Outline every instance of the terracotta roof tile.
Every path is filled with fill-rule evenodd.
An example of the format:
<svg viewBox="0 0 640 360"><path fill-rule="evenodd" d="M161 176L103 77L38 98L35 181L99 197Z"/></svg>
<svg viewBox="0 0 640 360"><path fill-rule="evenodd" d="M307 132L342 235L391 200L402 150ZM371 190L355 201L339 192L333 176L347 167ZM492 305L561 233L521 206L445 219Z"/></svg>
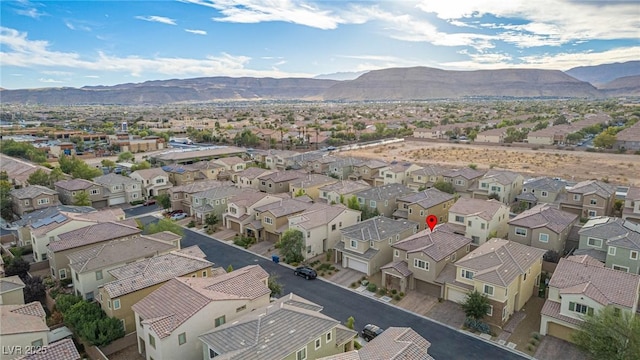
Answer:
<svg viewBox="0 0 640 360"><path fill-rule="evenodd" d="M527 228L536 228L545 227L559 234L578 220L579 215L560 210L549 204L539 204L525 211L508 221L509 225L519 226Z"/></svg>
<svg viewBox="0 0 640 360"><path fill-rule="evenodd" d="M494 199L485 200L469 198L459 198L449 210L451 213L464 215L465 216L478 216L483 219L489 221L492 219L501 208L506 208L506 205Z"/></svg>
<svg viewBox="0 0 640 360"><path fill-rule="evenodd" d="M51 242L47 247L53 252L57 252L83 246L134 235L141 233L141 230L136 227L130 222L108 222L100 223L64 233L58 235L59 240Z"/></svg>
<svg viewBox="0 0 640 360"><path fill-rule="evenodd" d="M421 252L430 257L436 261L440 261L460 249L471 243L472 239L466 237L455 233L444 224L435 227L433 231L426 229L411 236L392 245L393 249L399 249L410 253Z"/></svg>
<svg viewBox="0 0 640 360"><path fill-rule="evenodd" d="M15 360L78 360L82 358L76 348L72 339L65 339L52 343L50 343L46 346L31 354L21 357Z"/></svg>
<svg viewBox="0 0 640 360"><path fill-rule="evenodd" d="M422 208L427 209L440 204L454 199L453 195L439 190L434 188L430 188L423 191L403 196L398 198L397 201L407 202L411 204L419 204Z"/></svg>
<svg viewBox="0 0 640 360"><path fill-rule="evenodd" d="M0 305L0 335L17 334L31 332L39 332L41 331L48 332L49 330L45 320L46 314L40 302L32 302L27 304L11 305Z"/></svg>

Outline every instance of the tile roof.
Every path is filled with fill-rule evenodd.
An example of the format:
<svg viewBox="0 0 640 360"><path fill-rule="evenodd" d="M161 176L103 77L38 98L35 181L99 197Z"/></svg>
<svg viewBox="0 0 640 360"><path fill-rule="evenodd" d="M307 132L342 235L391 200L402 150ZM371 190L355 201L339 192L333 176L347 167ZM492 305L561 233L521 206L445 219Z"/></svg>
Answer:
<svg viewBox="0 0 640 360"><path fill-rule="evenodd" d="M57 195L58 192L47 187L38 185L31 185L19 189L15 189L10 192L11 196L12 196L18 199L31 199L35 197L43 194L50 195Z"/></svg>
<svg viewBox="0 0 640 360"><path fill-rule="evenodd" d="M192 194L192 198L201 198L211 200L227 198L236 195L245 191L245 189L236 187L235 185L225 185L223 186L215 187Z"/></svg>
<svg viewBox="0 0 640 360"><path fill-rule="evenodd" d="M240 178L246 178L251 180L267 175L274 173L276 171L255 167L250 167L237 173L236 176Z"/></svg>
<svg viewBox="0 0 640 360"><path fill-rule="evenodd" d="M523 184L523 188L543 191L556 192L560 192L566 188L566 182L562 180L557 180L552 178L546 177L539 177L541 178L536 178L529 181Z"/></svg>
<svg viewBox="0 0 640 360"><path fill-rule="evenodd" d="M0 294L1 294L19 289L23 289L25 286L24 282L22 281L18 275L14 275L16 276L4 277L0 278Z"/></svg>
<svg viewBox="0 0 640 360"><path fill-rule="evenodd" d="M407 327L390 327L385 330L378 336L364 346L358 352L361 359L410 360L419 360L432 359L428 354L428 348L432 344L412 329Z"/></svg>
<svg viewBox="0 0 640 360"><path fill-rule="evenodd" d="M365 182L361 180L357 181L347 180L341 180L331 184L325 185L319 188L320 191L333 192L342 195L350 194L367 189L371 188L371 186Z"/></svg>
<svg viewBox="0 0 640 360"><path fill-rule="evenodd" d="M157 256L109 270L109 273L117 279L102 286L112 299L130 293L158 284L162 283L176 277L183 276L190 273L211 268L214 264L200 257L197 253L191 254L183 249L180 251L173 251L168 254Z"/></svg>
<svg viewBox="0 0 640 360"><path fill-rule="evenodd" d="M378 160L374 159L367 159L361 164L355 166L361 167L365 166L370 168L373 169L377 169L385 167L389 165L389 164L383 161Z"/></svg>
<svg viewBox="0 0 640 360"><path fill-rule="evenodd" d="M82 359L72 339L68 338L56 342L50 343L42 348L28 355L17 358L16 360L78 360Z"/></svg>
<svg viewBox="0 0 640 360"><path fill-rule="evenodd" d="M571 324L575 325L579 325L583 322L581 320L560 314L561 307L561 303L547 299L544 304L541 310L541 315L543 315L558 319Z"/></svg>
<svg viewBox="0 0 640 360"><path fill-rule="evenodd" d="M107 222L99 223L64 233L58 235L58 240L49 243L48 248L53 252L57 252L83 246L134 235L141 233L141 230L137 228L134 219L118 222Z"/></svg>
<svg viewBox="0 0 640 360"><path fill-rule="evenodd" d="M32 212L24 214L20 220L14 222L13 224L19 226L26 226L30 224L34 223L40 220L58 215L62 212L75 213L81 214L83 213L94 212L97 210L95 208L88 206L74 206L64 205L60 204L60 205L49 207L42 209L36 210Z"/></svg>
<svg viewBox="0 0 640 360"><path fill-rule="evenodd" d="M465 167L465 168L450 170L444 173L443 176L446 177L454 178L459 176L464 178L468 180L470 180L482 177L484 173L480 171L472 169L468 167Z"/></svg>
<svg viewBox="0 0 640 360"><path fill-rule="evenodd" d="M303 201L297 199L289 199L285 198L280 200L281 201L271 203L257 207L254 209L257 213L261 213L267 211L271 212L274 216L279 217L296 213L301 212L308 208L309 208L309 202Z"/></svg>
<svg viewBox="0 0 640 360"><path fill-rule="evenodd" d="M525 211L508 221L508 225L521 226L527 228L536 228L545 227L557 233L561 232L576 222L579 217L578 215L560 210L548 204L539 204Z"/></svg>
<svg viewBox="0 0 640 360"><path fill-rule="evenodd" d="M182 239L182 236L181 236L169 231L163 231L158 233L142 235L145 237L151 239L158 240L166 242L171 242L176 241Z"/></svg>
<svg viewBox="0 0 640 360"><path fill-rule="evenodd" d="M173 331L190 318L196 315L206 306L212 302L218 301L246 299L253 300L270 294L270 290L264 281L270 275L258 265L251 265L219 276L202 278L180 277L172 279L132 306L133 310L143 318L143 324L149 324L151 329L161 338L169 336Z"/></svg>
<svg viewBox="0 0 640 360"><path fill-rule="evenodd" d="M125 215L123 210L119 208L108 208L100 210L86 213L72 213L64 211L46 218L39 220L28 225L31 230L31 233L38 236L45 234L72 221L79 221L86 222L88 227L92 223L96 223L114 221L118 221L124 219Z"/></svg>
<svg viewBox="0 0 640 360"><path fill-rule="evenodd" d="M574 250L573 255L577 257L583 257L585 256L591 259L597 260L603 264L606 262L607 253L604 251L598 250L594 248L589 248L587 249L578 249Z"/></svg>
<svg viewBox="0 0 640 360"><path fill-rule="evenodd" d="M140 176L141 178L146 179L152 179L159 176L168 177L168 174L161 168L151 168L149 169L145 169L133 171L131 175L136 174Z"/></svg>
<svg viewBox="0 0 640 360"><path fill-rule="evenodd" d="M107 186L118 185L126 184L124 185L137 184L141 184L141 182L137 180L124 176L114 173L110 173L108 174L96 177L92 180L97 183Z"/></svg>
<svg viewBox="0 0 640 360"><path fill-rule="evenodd" d="M358 197L368 200L380 201L383 200L394 200L398 198L411 193L415 193L414 190L402 184L393 183L360 191L354 194Z"/></svg>
<svg viewBox="0 0 640 360"><path fill-rule="evenodd" d="M616 140L619 141L638 141L640 138L640 123L637 123L621 131L616 134Z"/></svg>
<svg viewBox="0 0 640 360"><path fill-rule="evenodd" d="M507 286L520 275L525 273L534 263L541 260L546 251L506 240L495 238L489 240L456 262L456 266L473 270L475 274L473 279L497 285L502 287Z"/></svg>
<svg viewBox="0 0 640 360"><path fill-rule="evenodd" d="M93 182L83 179L73 179L69 180L62 180L54 183L55 186L69 191L86 190L92 186L99 185Z"/></svg>
<svg viewBox="0 0 640 360"><path fill-rule="evenodd" d="M398 198L397 201L407 202L411 204L419 204L422 208L427 209L440 204L448 201L454 199L453 195L439 190L434 188L430 188L428 189L407 195Z"/></svg>
<svg viewBox="0 0 640 360"><path fill-rule="evenodd" d="M605 240L608 246L615 246L638 251L640 248L640 225L620 218L608 217L595 217L586 222L578 233L582 236L592 237Z"/></svg>
<svg viewBox="0 0 640 360"><path fill-rule="evenodd" d="M267 174L259 176L258 179L262 181L267 181L271 180L275 183L283 182L287 182L306 177L307 173L301 171L289 170L284 171L280 171Z"/></svg>
<svg viewBox="0 0 640 360"><path fill-rule="evenodd" d="M593 261L587 260L580 262L575 262L581 258L572 257L567 259L561 258L548 285L558 289L560 294L568 293L579 294L583 294L605 306L612 304L632 308L637 301L640 288L640 275L629 273L604 267L601 265L594 265Z"/></svg>
<svg viewBox="0 0 640 360"><path fill-rule="evenodd" d="M415 170L410 173L411 176L423 175L421 176L438 176L442 175L449 170L449 169L436 165L423 165L425 166L420 169Z"/></svg>
<svg viewBox="0 0 640 360"><path fill-rule="evenodd" d="M522 175L518 173L506 170L489 169L483 176L482 179L492 179L499 183L503 185L510 185L519 178L522 178Z"/></svg>
<svg viewBox="0 0 640 360"><path fill-rule="evenodd" d="M337 217L345 212L356 212L343 205L328 205L320 203L314 203L307 210L290 218L289 219L289 225L296 225L308 230L321 226L327 225Z"/></svg>
<svg viewBox="0 0 640 360"><path fill-rule="evenodd" d="M420 252L430 257L436 261L440 261L465 246L471 243L472 239L466 237L462 235L456 234L444 224L435 227L433 233L429 228L412 235L407 238L392 245L393 249L398 249L412 253Z"/></svg>
<svg viewBox="0 0 640 360"><path fill-rule="evenodd" d="M0 153L0 162L2 165L2 171L6 171L9 178L14 179L20 183L25 183L30 175L32 173L40 169L48 174L52 171L51 170L43 166L33 164L27 161L20 159L14 158Z"/></svg>
<svg viewBox="0 0 640 360"><path fill-rule="evenodd" d="M202 180L200 181L195 181L194 183L177 186L172 187L169 191L171 194L175 193L184 192L190 194L195 193L209 189L215 187L223 186L228 185L234 184L228 181L208 180Z"/></svg>
<svg viewBox="0 0 640 360"><path fill-rule="evenodd" d="M40 302L35 301L27 304L11 305L0 305L0 335L18 334L32 332L48 332L49 330L45 320L46 314Z"/></svg>
<svg viewBox="0 0 640 360"><path fill-rule="evenodd" d="M629 187L626 197L627 200L640 200L640 187Z"/></svg>
<svg viewBox="0 0 640 360"><path fill-rule="evenodd" d="M339 327L346 332L350 332L353 338L357 333L341 325L339 321L322 314L318 311L301 308L292 303L286 302L290 299L305 300L291 294L277 300L266 307L256 310L230 323L225 324L199 337L202 342L213 348L225 359L259 360L264 359L274 360L283 359L293 354L302 347L333 329Z"/></svg>
<svg viewBox="0 0 640 360"><path fill-rule="evenodd" d="M215 162L231 166L238 164L245 163L245 161L241 158L237 156L234 156L230 157L225 157L218 159L217 159L213 161Z"/></svg>
<svg viewBox="0 0 640 360"><path fill-rule="evenodd" d="M494 199L485 200L460 197L449 210L450 213L459 214L466 216L477 216L490 222L500 209L508 210L508 208L502 203Z"/></svg>
<svg viewBox="0 0 640 360"><path fill-rule="evenodd" d="M583 181L576 184L568 190L568 192L580 194L585 195L596 194L600 196L608 199L611 195L615 194L616 190L614 186L608 184L597 180L586 180L588 181Z"/></svg>
<svg viewBox="0 0 640 360"><path fill-rule="evenodd" d="M319 174L308 174L307 176L294 180L290 182L290 186L293 187L303 188L316 186L321 185L337 183L339 180L325 175Z"/></svg>
<svg viewBox="0 0 640 360"><path fill-rule="evenodd" d="M229 204L234 204L241 207L250 207L262 200L266 198L271 198L274 202L279 200L283 198L287 198L290 196L286 193L278 194L270 194L258 191L254 189L248 188L244 188L242 192L229 198L227 202Z"/></svg>
<svg viewBox="0 0 640 360"><path fill-rule="evenodd" d="M406 261L394 261L379 268L382 269L393 269L405 277L407 277L413 274L413 273L408 267L408 265Z"/></svg>
<svg viewBox="0 0 640 360"><path fill-rule="evenodd" d="M405 220L396 220L380 216L378 216L341 229L342 237L352 239L359 241L382 241L392 236L398 235L408 230L416 228L417 224L411 221Z"/></svg>

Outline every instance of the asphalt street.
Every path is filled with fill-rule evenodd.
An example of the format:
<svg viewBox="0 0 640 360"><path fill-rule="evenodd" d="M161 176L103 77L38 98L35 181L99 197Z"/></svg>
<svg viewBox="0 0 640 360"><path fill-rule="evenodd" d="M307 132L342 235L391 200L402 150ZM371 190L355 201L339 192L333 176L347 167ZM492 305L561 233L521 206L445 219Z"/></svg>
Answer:
<svg viewBox="0 0 640 360"><path fill-rule="evenodd" d="M524 359L526 358L500 347L439 324L423 317L368 297L323 280L308 280L295 276L292 269L282 264L276 264L272 261L185 228L185 235L182 242L182 247L197 245L203 250L209 260L217 266L226 268L231 265L236 269L253 264L261 265L268 273L276 275L283 286L283 295L292 292L324 307L323 313L344 323L350 315L354 317L357 331L368 323L372 323L385 328L393 326L410 327L432 343L428 353L438 360L453 359ZM158 220L150 215L139 219L145 224Z"/></svg>

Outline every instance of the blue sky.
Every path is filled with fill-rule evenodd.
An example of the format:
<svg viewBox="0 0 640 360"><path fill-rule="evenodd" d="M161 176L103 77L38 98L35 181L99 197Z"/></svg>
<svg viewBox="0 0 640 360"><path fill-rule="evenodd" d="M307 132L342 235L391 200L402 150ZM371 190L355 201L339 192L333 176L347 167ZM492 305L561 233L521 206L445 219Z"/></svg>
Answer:
<svg viewBox="0 0 640 360"><path fill-rule="evenodd" d="M566 70L573 67L640 59L640 1L500 0L360 0L305 1L285 0L41 1L4 1L0 2L0 86L7 89L119 84L152 80L211 76L306 77L338 72L351 72L393 67L425 66L458 70L468 70L516 67Z"/></svg>

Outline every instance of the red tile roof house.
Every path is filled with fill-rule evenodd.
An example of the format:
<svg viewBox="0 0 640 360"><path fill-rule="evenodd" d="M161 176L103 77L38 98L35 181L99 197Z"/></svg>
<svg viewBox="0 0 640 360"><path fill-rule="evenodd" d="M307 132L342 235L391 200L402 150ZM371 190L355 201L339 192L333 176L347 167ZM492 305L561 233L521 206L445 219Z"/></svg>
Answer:
<svg viewBox="0 0 640 360"><path fill-rule="evenodd" d="M571 334L579 327L585 314L594 314L607 306L612 306L627 314L637 314L640 288L640 275L628 273L604 267L601 262L587 255L573 256L561 259L549 283L548 297L541 311L540 334L549 335L571 342Z"/></svg>
<svg viewBox="0 0 640 360"><path fill-rule="evenodd" d="M0 305L0 336L2 348L1 358L9 360L25 354L26 349L45 347L48 345L48 336L49 328L46 323L46 314L40 302L32 302L27 304L5 305ZM11 352L10 349L19 349L23 352Z"/></svg>
<svg viewBox="0 0 640 360"><path fill-rule="evenodd" d="M258 265L251 265L219 276L204 278L180 277L171 280L132 306L135 315L135 319L139 353L144 355L147 359L192 359L201 358L203 353L202 344L197 337L213 328L221 326L255 310L269 304L271 291L267 285L269 274Z"/></svg>

